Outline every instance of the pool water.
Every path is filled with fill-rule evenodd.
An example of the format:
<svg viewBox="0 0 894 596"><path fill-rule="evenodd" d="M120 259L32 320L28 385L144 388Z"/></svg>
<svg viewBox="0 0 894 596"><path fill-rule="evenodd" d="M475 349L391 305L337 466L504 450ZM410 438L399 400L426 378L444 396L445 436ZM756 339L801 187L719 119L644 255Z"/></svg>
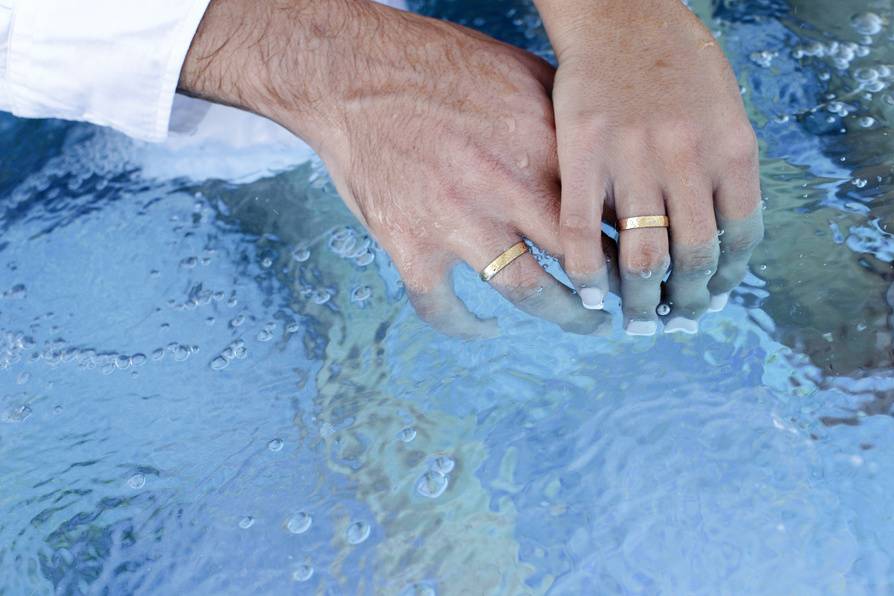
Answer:
<svg viewBox="0 0 894 596"><path fill-rule="evenodd" d="M459 340L437 334L416 318L388 259L343 207L316 159L227 180L181 172L178 165L201 158L194 150L166 154L87 124L0 119L0 594L246 593L387 594L881 594L894 593L894 375L893 202L894 1L766 0L750 2L689 2L717 35L733 62L761 142L767 239L755 254L749 276L724 312L706 316L698 336L580 338L518 312L463 267L456 289L477 313L499 317L502 335L490 340ZM425 0L415 9L466 24L550 57L534 8L522 1Z"/></svg>

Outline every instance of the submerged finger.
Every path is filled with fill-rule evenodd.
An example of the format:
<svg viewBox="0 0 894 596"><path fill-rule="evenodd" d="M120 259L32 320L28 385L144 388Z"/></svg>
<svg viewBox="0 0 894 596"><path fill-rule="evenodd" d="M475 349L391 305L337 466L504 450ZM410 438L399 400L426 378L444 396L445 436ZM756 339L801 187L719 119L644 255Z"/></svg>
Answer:
<svg viewBox="0 0 894 596"><path fill-rule="evenodd" d="M619 232L620 236L619 251L622 306L625 319L625 330L629 335L653 336L657 330L657 310L661 295L661 285L670 263L668 234L666 228L650 227L623 230ZM666 215L661 193L656 189L642 189L635 185L616 187L616 207L619 223L634 217Z"/></svg>
<svg viewBox="0 0 894 596"><path fill-rule="evenodd" d="M569 288L547 273L527 250L517 250L520 254L500 268L487 282L518 308L531 315L557 324L564 330L580 334L591 334L603 331L610 322L608 315L585 310ZM458 253L473 269L480 272L508 250L522 241L520 234L507 229L500 233L487 233L483 230L474 235L482 240L456 248Z"/></svg>
<svg viewBox="0 0 894 596"><path fill-rule="evenodd" d="M718 266L719 249L711 186L709 182L699 183L690 182L672 187L669 191L666 202L671 223L670 234L672 270L666 285L666 291L670 313L664 328L665 333L684 333L693 334L698 331L698 320L708 308L710 299L708 285Z"/></svg>
<svg viewBox="0 0 894 596"><path fill-rule="evenodd" d="M738 286L748 273L748 265L754 250L763 238L764 230L761 210L757 209L751 216L744 219L719 219L720 237L720 253L717 271L710 281L708 287L711 295L709 308L711 312L721 311L726 305L731 291Z"/></svg>
<svg viewBox="0 0 894 596"><path fill-rule="evenodd" d="M448 258L434 258L429 260L421 259L415 260L411 263L398 264L411 303L418 316L433 328L448 335L466 338L495 337L499 331L495 319L481 319L471 312L455 293L453 285L451 268L453 263Z"/></svg>
<svg viewBox="0 0 894 596"><path fill-rule="evenodd" d="M736 134L731 134L724 144L728 164L723 177L715 183L715 210L720 236L720 258L717 272L708 284L711 295L709 311L715 312L723 309L728 300L729 294L746 276L750 259L754 250L763 238L764 230L760 188L759 157L753 131L748 127L744 127Z"/></svg>

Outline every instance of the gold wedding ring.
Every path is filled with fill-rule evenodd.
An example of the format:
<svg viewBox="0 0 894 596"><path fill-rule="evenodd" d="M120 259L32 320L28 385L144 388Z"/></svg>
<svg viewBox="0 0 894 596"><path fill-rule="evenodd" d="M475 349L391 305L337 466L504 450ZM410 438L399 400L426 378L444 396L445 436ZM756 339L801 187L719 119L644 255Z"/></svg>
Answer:
<svg viewBox="0 0 894 596"><path fill-rule="evenodd" d="M482 281L488 282L502 270L519 257L527 253L529 249L524 241L520 241L513 245L501 254L482 270L480 274Z"/></svg>
<svg viewBox="0 0 894 596"><path fill-rule="evenodd" d="M624 231L633 229L648 228L665 228L669 227L669 217L662 215L653 215L651 216L642 216L625 218L618 221L618 227L619 231Z"/></svg>

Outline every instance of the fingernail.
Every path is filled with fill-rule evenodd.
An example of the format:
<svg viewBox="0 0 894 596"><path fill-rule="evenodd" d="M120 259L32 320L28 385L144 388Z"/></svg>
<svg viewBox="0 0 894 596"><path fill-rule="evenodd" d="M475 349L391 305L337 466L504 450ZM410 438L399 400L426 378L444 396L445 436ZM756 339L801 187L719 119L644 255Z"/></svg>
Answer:
<svg viewBox="0 0 894 596"><path fill-rule="evenodd" d="M696 334L699 329L699 325L697 321L681 317L674 317L665 324L664 332L668 334L679 333L684 333L692 335Z"/></svg>
<svg viewBox="0 0 894 596"><path fill-rule="evenodd" d="M657 323L654 321L637 321L635 320L628 323L625 330L628 335L635 336L654 336L657 330Z"/></svg>
<svg viewBox="0 0 894 596"><path fill-rule="evenodd" d="M718 312L723 310L727 304L729 299L729 292L721 294L711 296L708 311L711 312Z"/></svg>
<svg viewBox="0 0 894 596"><path fill-rule="evenodd" d="M583 307L590 310L602 310L604 306L604 293L601 289L589 287L591 288L581 288L579 292Z"/></svg>

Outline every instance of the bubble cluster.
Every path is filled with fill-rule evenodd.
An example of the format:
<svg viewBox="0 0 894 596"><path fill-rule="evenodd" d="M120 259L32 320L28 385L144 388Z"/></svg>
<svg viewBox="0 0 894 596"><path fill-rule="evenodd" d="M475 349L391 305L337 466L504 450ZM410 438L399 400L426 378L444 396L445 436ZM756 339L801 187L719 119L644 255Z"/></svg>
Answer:
<svg viewBox="0 0 894 596"><path fill-rule="evenodd" d="M365 234L360 234L351 227L347 226L336 229L331 232L328 240L328 248L337 255L345 259L353 260L356 265L361 266L366 266L373 262L374 258L372 243L371 239Z"/></svg>
<svg viewBox="0 0 894 596"><path fill-rule="evenodd" d="M222 370L228 366L231 362L238 359L241 360L247 358L248 351L244 340L240 339L236 339L225 347L211 362L210 366L214 370Z"/></svg>
<svg viewBox="0 0 894 596"><path fill-rule="evenodd" d="M424 497L433 499L437 498L443 494L449 485L449 475L453 470L455 466L454 460L446 456L437 456L429 462L428 468L417 481L415 487L418 494Z"/></svg>

